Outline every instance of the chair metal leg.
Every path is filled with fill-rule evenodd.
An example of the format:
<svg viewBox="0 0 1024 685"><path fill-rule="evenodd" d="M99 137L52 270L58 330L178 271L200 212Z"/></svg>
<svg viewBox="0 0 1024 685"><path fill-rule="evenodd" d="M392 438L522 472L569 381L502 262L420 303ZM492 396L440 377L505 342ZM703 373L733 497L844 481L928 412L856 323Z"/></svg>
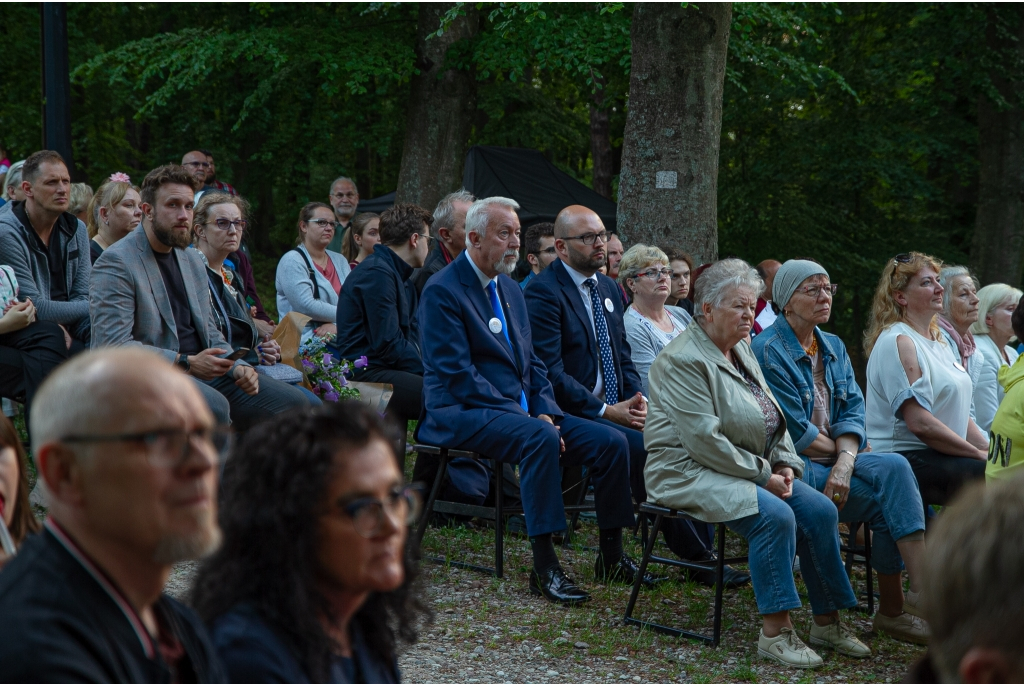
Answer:
<svg viewBox="0 0 1024 685"><path fill-rule="evenodd" d="M493 459L492 464L495 476L495 568L495 575L499 578L503 578L504 525L505 527L504 508L503 477L503 463Z"/></svg>
<svg viewBox="0 0 1024 685"><path fill-rule="evenodd" d="M632 613L634 609L648 564L653 553L654 542L663 520L663 515L658 514L655 519L652 529L652 533L644 549L644 553L639 567L639 571L635 579L627 606L624 618L625 622L635 622L636 620L632 618Z"/></svg>
<svg viewBox="0 0 1024 685"><path fill-rule="evenodd" d="M417 546L421 545L430 518L433 514L434 505L446 474L448 463L448 449L441 449L439 467L432 487L425 505L423 514L417 528L416 535Z"/></svg>
<svg viewBox="0 0 1024 685"><path fill-rule="evenodd" d="M713 637L712 646L717 647L720 642L722 618L724 582L725 550L725 544L726 532L724 524L720 523L717 525L718 541L718 546L716 570L716 578L713 632Z"/></svg>
<svg viewBox="0 0 1024 685"><path fill-rule="evenodd" d="M865 523L864 540L864 551L866 571L867 601L868 615L874 615L874 593L873 572L871 554L871 539L870 530Z"/></svg>

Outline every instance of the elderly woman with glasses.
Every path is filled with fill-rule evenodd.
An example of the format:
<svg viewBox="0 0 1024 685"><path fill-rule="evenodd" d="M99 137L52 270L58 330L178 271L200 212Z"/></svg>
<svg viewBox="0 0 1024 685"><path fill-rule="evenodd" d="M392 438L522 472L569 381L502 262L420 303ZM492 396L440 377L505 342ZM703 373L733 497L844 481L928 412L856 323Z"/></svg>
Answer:
<svg viewBox="0 0 1024 685"><path fill-rule="evenodd" d="M632 303L624 315L625 332L630 346L632 360L641 379L644 393L649 395L648 382L648 370L660 351L672 340L689 326L693 318L684 308L666 305L671 290L673 273L668 256L658 247L636 244L627 251L620 262L618 281L631 293Z"/></svg>
<svg viewBox="0 0 1024 685"><path fill-rule="evenodd" d="M192 598L194 607L209 626L213 642L233 682L399 683L396 657L401 645L415 642L420 624L430 615L416 579L418 571L407 528L420 511L420 493L405 484L389 439L377 414L355 402L329 404L308 413L292 413L249 432L225 467L220 500L220 521L224 545L200 568Z"/></svg>
<svg viewBox="0 0 1024 685"><path fill-rule="evenodd" d="M944 289L940 282L941 261L917 251L898 255L888 263L883 271L874 297L870 322L864 336L865 351L868 355L865 422L867 437L875 450L900 453L911 463L924 504L946 504L966 482L984 477L989 441L971 417L973 387L959 350L944 337L937 319L944 306Z"/></svg>
<svg viewBox="0 0 1024 685"><path fill-rule="evenodd" d="M983 432L988 433L997 410L1005 395L999 377L1004 367L1012 367L1019 356L1017 351L1008 344L1015 335L1012 324L1012 317L1022 296L1022 291L1007 284L993 283L982 288L978 293L978 320L970 326L974 335L980 359L974 362L979 366L978 379L974 391L975 421Z"/></svg>
<svg viewBox="0 0 1024 685"><path fill-rule="evenodd" d="M837 508L831 500L799 479L805 469L788 433L786 419L764 378L747 341L753 323L756 301L765 285L754 269L740 259L727 259L710 266L697 281L694 323L669 343L651 366L649 378L651 403L644 433L648 454L645 476L649 500L710 523L722 522L748 540L750 573L762 624L757 653L786 666L800 668L820 667L824 661L797 636L789 613L802 605L791 570L797 554L814 616L810 633L811 642L853 657L870 656L870 651L840 619L840 610L857 606L839 551Z"/></svg>
<svg viewBox="0 0 1024 685"><path fill-rule="evenodd" d="M873 626L895 638L926 645L930 630L920 614L921 559L924 551L924 510L914 475L906 459L899 454L870 452L864 426L864 401L843 341L818 327L828 322L836 286L830 283L827 270L810 260L791 260L782 265L774 278L772 300L781 310L781 316L753 340L752 347L767 382L782 410L789 434L804 463L803 481L834 501L841 523L866 521L874 533L872 563L879 575L880 607ZM910 578L910 594L904 596L901 573L904 561Z"/></svg>
<svg viewBox="0 0 1024 685"><path fill-rule="evenodd" d="M308 316L310 320L304 330L302 339L307 340L314 334L323 337L337 336L336 313L342 284L352 269L342 254L328 249L336 229L336 221L333 209L329 205L313 201L304 206L300 212L298 227L299 238L298 245L284 254L279 261L275 279L278 313L282 319L291 311Z"/></svg>

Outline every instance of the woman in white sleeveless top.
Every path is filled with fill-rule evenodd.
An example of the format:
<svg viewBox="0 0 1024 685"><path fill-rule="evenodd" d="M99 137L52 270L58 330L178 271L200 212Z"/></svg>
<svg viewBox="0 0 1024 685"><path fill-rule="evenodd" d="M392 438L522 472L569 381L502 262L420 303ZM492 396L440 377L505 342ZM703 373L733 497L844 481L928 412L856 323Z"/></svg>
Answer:
<svg viewBox="0 0 1024 685"><path fill-rule="evenodd" d="M971 417L972 383L958 356L944 338L936 322L936 315L943 310L943 289L939 282L940 261L921 253L899 254L886 265L874 298L871 321L865 335L865 350L869 356L867 368L866 421L867 436L873 450L902 453L912 465L925 504L946 504L967 481L984 477L988 440Z"/></svg>

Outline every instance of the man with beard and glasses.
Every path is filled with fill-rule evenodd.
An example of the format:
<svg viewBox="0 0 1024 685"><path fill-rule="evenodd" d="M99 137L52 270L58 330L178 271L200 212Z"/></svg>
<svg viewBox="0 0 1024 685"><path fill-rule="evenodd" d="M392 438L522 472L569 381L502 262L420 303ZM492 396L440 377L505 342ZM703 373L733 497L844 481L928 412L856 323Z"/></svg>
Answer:
<svg viewBox="0 0 1024 685"><path fill-rule="evenodd" d="M525 291L535 353L545 365L557 404L565 413L606 426L625 437L629 445L631 490L637 502L645 502L644 468L647 458L643 433L647 412L642 382L632 360L632 352L626 337L623 304L616 281L598 272L607 262L608 233L598 215L586 207L575 205L564 208L557 216L554 227L554 243L558 258L549 268L539 274ZM674 552L686 560L703 561L711 558L712 527L674 519L664 527L666 541ZM730 587L745 583L750 577L727 568L726 582ZM694 579L713 586L713 572L694 572Z"/></svg>
<svg viewBox="0 0 1024 685"><path fill-rule="evenodd" d="M309 406L305 395L299 389L268 377L258 378L256 371L244 361L223 358L232 351L215 324L205 266L198 251L190 248L193 213L193 193L199 182L181 166L168 165L152 170L143 181L141 195L144 217L142 226L106 250L93 267L90 301L94 346L138 346L149 348L191 375L220 424L234 422L239 431L291 408Z"/></svg>
<svg viewBox="0 0 1024 685"><path fill-rule="evenodd" d="M329 195L329 202L334 211L337 224L333 238L327 247L329 251L341 253L346 231L352 230L352 219L356 213L359 202L359 193L355 182L350 178L343 176L338 178L332 183Z"/></svg>
<svg viewBox="0 0 1024 685"><path fill-rule="evenodd" d="M49 496L49 509L43 532L28 539L0 575L0 658L4 679L14 682L225 682L225 674L201 621L191 610L162 592L173 564L210 555L220 543L216 500L218 465L227 450L229 433L217 426L192 383L157 355L137 348L86 352L59 368L39 389L31 429L37 470Z"/></svg>
<svg viewBox="0 0 1024 685"><path fill-rule="evenodd" d="M590 598L561 568L551 534L567 529L561 491L560 466L587 466L594 486L601 547L596 562L597 576L632 583L639 569L622 549L622 527L634 525L633 509L629 491L629 457L626 436L611 427L563 414L556 402L544 363L535 355L526 304L518 284L508 276L516 267L520 243L519 204L507 198L495 197L475 201L466 216L467 248L462 255L426 283L418 313L424 374L424 416L418 427L418 439L427 443L476 452L500 461L519 464L522 500L533 553L530 591L559 604L577 604ZM478 486L486 488L485 474L477 474Z"/></svg>

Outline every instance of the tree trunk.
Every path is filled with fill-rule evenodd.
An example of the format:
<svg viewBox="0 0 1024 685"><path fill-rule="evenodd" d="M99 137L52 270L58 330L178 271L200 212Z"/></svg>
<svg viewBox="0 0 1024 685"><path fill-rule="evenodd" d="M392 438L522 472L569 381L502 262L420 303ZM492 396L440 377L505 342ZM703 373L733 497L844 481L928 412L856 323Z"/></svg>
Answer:
<svg viewBox="0 0 1024 685"><path fill-rule="evenodd" d="M624 136L617 222L625 242L677 246L688 250L700 264L717 258L717 186L724 78L732 3L704 3L683 7L678 3L639 3L635 5L632 27L632 66L627 119Z"/></svg>
<svg viewBox="0 0 1024 685"><path fill-rule="evenodd" d="M979 152L979 181L977 214L971 254L971 259L975 272L983 285L994 282L1004 282L1016 287L1020 286L1024 256L1024 142L1023 138L1024 110L1021 106L1022 82L1008 80L995 69L991 73L993 85L1011 106L1000 108L985 94L980 97L978 105ZM999 8L991 7L986 35L987 48L1001 56L1014 49L1024 58L1024 6L1018 4ZM1016 42L997 31L1001 13L1009 21L1006 29L1018 38Z"/></svg>
<svg viewBox="0 0 1024 685"><path fill-rule="evenodd" d="M613 158L610 133L610 118L608 110L604 106L604 88L592 94L592 101L589 108L591 153L592 159L592 186L594 191L606 198L612 199Z"/></svg>
<svg viewBox="0 0 1024 685"><path fill-rule="evenodd" d="M425 37L439 28L441 19L453 3L420 3L417 45L417 67L420 73L412 78L408 115L396 201L414 203L431 210L443 196L461 187L465 155L476 107L476 87L474 75L445 65L447 51L455 42L476 36L479 26L477 11L467 4L466 16L458 18L441 36L429 39Z"/></svg>

